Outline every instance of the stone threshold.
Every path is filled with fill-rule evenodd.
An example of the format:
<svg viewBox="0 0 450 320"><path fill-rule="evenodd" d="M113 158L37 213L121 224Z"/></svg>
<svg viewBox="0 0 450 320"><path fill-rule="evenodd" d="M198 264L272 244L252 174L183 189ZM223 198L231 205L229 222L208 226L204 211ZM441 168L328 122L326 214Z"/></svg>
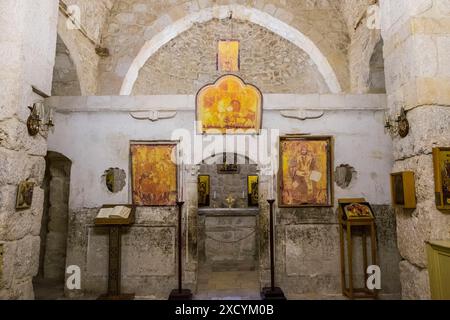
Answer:
<svg viewBox="0 0 450 320"><path fill-rule="evenodd" d="M198 215L203 216L227 216L225 217L232 216L242 217L245 216L255 216L259 215L260 209L255 207L256 208L199 208L198 211Z"/></svg>

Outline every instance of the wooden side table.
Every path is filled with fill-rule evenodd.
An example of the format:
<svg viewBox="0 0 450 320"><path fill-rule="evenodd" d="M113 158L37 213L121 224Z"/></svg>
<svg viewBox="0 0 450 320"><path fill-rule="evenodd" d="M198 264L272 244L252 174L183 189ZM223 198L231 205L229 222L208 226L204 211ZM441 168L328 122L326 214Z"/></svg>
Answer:
<svg viewBox="0 0 450 320"><path fill-rule="evenodd" d="M109 270L108 279L108 292L100 296L97 300L132 300L135 298L135 294L121 294L121 239L122 227L126 227L132 225L135 219L135 206L129 205L122 205L131 208L131 213L127 219L117 218L112 219L110 218L95 218L95 225L99 227L108 227L109 231L109 257L108 272ZM110 208L121 205L104 205L103 208Z"/></svg>
<svg viewBox="0 0 450 320"><path fill-rule="evenodd" d="M428 263L428 270L430 282L431 296L433 300L450 300L450 240L436 240L432 241L427 241L426 243Z"/></svg>
<svg viewBox="0 0 450 320"><path fill-rule="evenodd" d="M356 230L361 233L362 239L363 273L367 282L367 276L366 271L368 267L367 237L370 237L371 247L371 265L377 265L376 233L375 222L372 210L364 198L358 198L356 199L339 199L339 218L340 240L341 273L342 293L351 299L366 298L377 298L378 294L377 290L370 290L365 287L356 288L353 280L354 276L353 259L353 236ZM347 216L343 209L344 206L353 203L367 205L371 212L371 217L362 217L352 218ZM346 278L346 263L348 267L348 288ZM345 253L345 244L347 247L347 256Z"/></svg>

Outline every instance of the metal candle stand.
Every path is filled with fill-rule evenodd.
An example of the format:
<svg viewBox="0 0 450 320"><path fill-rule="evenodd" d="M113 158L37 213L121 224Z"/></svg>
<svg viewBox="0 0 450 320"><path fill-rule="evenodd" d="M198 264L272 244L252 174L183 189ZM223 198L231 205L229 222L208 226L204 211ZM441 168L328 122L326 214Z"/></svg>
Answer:
<svg viewBox="0 0 450 320"><path fill-rule="evenodd" d="M286 300L284 293L280 287L275 287L275 261L274 244L275 240L274 229L274 219L273 208L275 200L267 200L269 204L270 210L270 220L269 225L270 229L269 233L270 237L270 247L271 281L271 287L264 287L261 292L261 296L263 300Z"/></svg>
<svg viewBox="0 0 450 320"><path fill-rule="evenodd" d="M182 265L182 210L184 202L181 201L177 202L178 210L178 289L172 290L168 300L192 300L192 294L191 290L182 288L182 272L183 274Z"/></svg>

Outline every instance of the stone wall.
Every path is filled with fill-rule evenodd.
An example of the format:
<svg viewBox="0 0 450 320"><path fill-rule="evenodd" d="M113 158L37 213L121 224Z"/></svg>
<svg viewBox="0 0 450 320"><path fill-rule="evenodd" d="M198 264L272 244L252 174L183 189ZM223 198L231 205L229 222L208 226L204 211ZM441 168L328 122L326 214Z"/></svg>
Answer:
<svg viewBox="0 0 450 320"><path fill-rule="evenodd" d="M210 267L215 271L230 271L257 270L259 257L257 248L257 244L259 236L257 232L257 217L254 215L246 215L244 211L240 211L241 217L238 213L233 216L224 214L219 216L201 216L198 220L199 225L198 229L199 235L198 249L199 253L199 264Z"/></svg>
<svg viewBox="0 0 450 320"><path fill-rule="evenodd" d="M379 21L379 11L376 6L377 0L343 0L338 2L340 10L346 22L351 41L348 52L350 79L350 88L351 92L359 93L378 92L385 92L383 85L383 73L375 74L379 79L379 88L373 88L374 74L372 72L375 65L381 60L381 66L384 66L382 51L376 47L382 42ZM373 60L374 54L379 60Z"/></svg>
<svg viewBox="0 0 450 320"><path fill-rule="evenodd" d="M166 300L171 290L177 287L176 227L177 223L177 207L162 207L160 208L138 208L136 214L136 220L134 225L122 231L122 292L132 292L139 296L145 296ZM107 292L108 267L108 229L104 227L95 227L94 219L98 212L99 208L95 208L70 213L67 261L67 265L76 265L80 267L82 273L81 292L65 290L68 297L73 297L83 294L89 296L96 296ZM194 279L190 278L187 271L184 284L192 288Z"/></svg>
<svg viewBox="0 0 450 320"><path fill-rule="evenodd" d="M67 23L68 19L59 11L58 20L58 26L57 33L63 43L65 44L68 49L69 55L75 67L79 82L81 93L83 95L92 95L96 94L97 90L98 66L100 58L95 51L95 45L77 29L71 29L67 27Z"/></svg>
<svg viewBox="0 0 450 320"><path fill-rule="evenodd" d="M26 121L29 114L28 106L43 98L33 93L31 85L50 95L56 44L57 2L52 0L33 1L21 0L5 0L0 2L0 28L2 32L0 39L0 52L2 52L0 82L2 89L0 93L0 241L3 245L3 273L0 282L0 299L30 299L34 297L32 279L38 272L41 222L44 192L41 188L45 170L46 137L40 134L34 137L29 136L26 126ZM16 194L19 183L26 180L35 183L31 209L15 210Z"/></svg>
<svg viewBox="0 0 450 320"><path fill-rule="evenodd" d="M164 40L158 34L167 28L173 32L175 24L190 15L194 16L186 22L191 24L197 20L203 23L207 10L219 11L218 6L229 6L228 12L234 10L232 5L241 5L245 8L254 8L260 12L271 16L301 32L315 44L328 61L337 75L340 85L344 89L348 88L348 70L347 51L349 40L346 30L346 25L332 0L315 2L309 1L296 2L264 0L260 1L249 0L243 1L214 1L210 0L192 1L177 0L168 2L149 0L118 0L114 6L104 34L104 45L110 49L111 56L102 60L100 66L100 76L99 93L105 95L119 93L125 76L136 57L147 41L158 43ZM241 16L236 20L248 20L250 16ZM264 17L258 17L253 14L254 18L262 21ZM285 34L288 38L294 36L291 34ZM311 44L305 46L311 48ZM237 11L235 16L240 15Z"/></svg>
<svg viewBox="0 0 450 320"><path fill-rule="evenodd" d="M88 36L93 40L98 43L100 43L102 39L102 36L106 22L109 17L111 9L116 1L114 0L98 0L94 1L88 0L61 0L67 7L74 6L78 6L81 18L80 23L86 31Z"/></svg>
<svg viewBox="0 0 450 320"><path fill-rule="evenodd" d="M140 141L167 140L173 138L174 129L186 129L193 139L193 125L195 117L193 96L128 96L124 97L106 97L50 98L47 103L53 104L61 111L55 114L56 128L49 140L49 148L67 156L73 161L70 191L70 220L67 265L75 264L82 266L83 278L82 289L95 294L106 289L106 233L98 234L92 226L94 216L100 206L106 203L130 203L129 145L131 140ZM357 172L357 177L346 189L335 186L336 199L347 197L365 197L373 204L382 207L390 202L389 179L388 173L392 165L392 145L383 128L383 102L375 98L385 96L361 96L327 95L319 96L274 95L266 94L263 124L264 129L280 129L280 134L307 132L313 135L335 135L335 165L350 164ZM301 286L296 289L288 280L293 279L299 286L302 278L307 279L315 276L314 268L306 267L308 275L295 276L297 264L296 259L305 247L303 234L308 227L315 229L324 252L335 252L330 259L329 270L339 270L339 264L332 259L338 258L335 215L331 210L318 211L310 226L302 210L292 213L279 213L283 220L279 227L281 244L288 243L297 248L295 252L289 252L289 277L283 268L279 275L284 274L286 287L292 292L306 288ZM268 178L260 171L260 211L255 223L245 222L228 225L226 229L223 222L209 221L210 233L217 240L226 240L231 231L234 241L248 235L257 248L249 255L260 258L257 267L261 273L261 284L266 285L269 278L268 215L267 196ZM188 285L195 289L198 262L203 258L201 249L205 244L203 233L204 218L198 214L197 201L197 177L200 172L201 159L185 168L186 185L186 201L183 225L188 243L183 247L186 266L185 278ZM143 269L142 277L136 276L131 269L124 269L123 288L144 295L150 294L150 287L161 298L166 298L176 279L174 275L158 274L171 269L167 255L158 260L166 263L148 262L153 269ZM392 231L394 215L388 210L377 209L387 222L379 222L380 232L388 234L379 236L381 262L387 259L382 276L394 284L396 265ZM151 228L155 227L174 228L176 219L176 208L141 208L136 228ZM129 113L137 107L150 108L151 103L158 108L163 104L170 110L175 110L177 114L173 118L155 121L134 119ZM293 105L314 105L324 109L324 115L319 119L299 120L282 116L280 111ZM123 168L127 175L125 188L117 193L109 192L101 179L107 168ZM250 251L245 241L238 241L225 246L231 256L247 256ZM145 247L141 240L132 238L123 248L128 257L136 257L139 252L132 242L138 242L141 247ZM318 291L339 293L339 276L331 282L337 286L327 286L321 282ZM157 247L149 247L148 255L161 254L160 248L165 247L169 241L165 238ZM278 260L286 259L285 249L278 249ZM248 231L256 226L255 239ZM383 240L388 242L387 249L381 249ZM202 137L206 147L211 137ZM306 280L305 285L311 286L314 280ZM359 157L354 157L354 149L359 150ZM288 239L285 234L285 226L290 231ZM101 271L95 271L95 265L101 266ZM213 245L207 252L211 256ZM84 161L88 156L92 161ZM222 149L215 154L227 151ZM147 261L145 256L139 259Z"/></svg>
<svg viewBox="0 0 450 320"><path fill-rule="evenodd" d="M432 156L432 148L437 146L448 147L450 143L450 66L448 55L450 48L450 38L449 19L450 5L448 1L420 0L415 1L399 0L394 2L381 0L383 19L382 31L385 44L384 48L386 79L389 111L392 117L399 113L402 106L406 109L411 129L407 138L394 137L394 153L395 163L393 171L412 170L416 175L417 210L398 210L397 219L398 246L403 260L400 266L403 299L430 299L430 291L425 250L425 241L435 239L450 239L450 216L436 209L434 191Z"/></svg>
<svg viewBox="0 0 450 320"><path fill-rule="evenodd" d="M81 95L81 90L76 68L70 55L70 53L66 46L59 36L58 36L57 40L55 65L53 75L52 96L77 96Z"/></svg>
<svg viewBox="0 0 450 320"><path fill-rule="evenodd" d="M93 95L97 93L98 69L100 58L96 53L96 47L101 47L103 42L103 35L106 22L109 17L112 7L115 1L113 0L98 0L94 1L88 0L63 0L62 2L68 9L69 13L71 12L75 14L79 13L80 20L76 20L79 27L75 28L73 22L72 24L60 9L58 21L58 35L63 43L67 46L71 60L73 61L78 76L81 93L83 95ZM73 91L70 95L78 95L78 91Z"/></svg>
<svg viewBox="0 0 450 320"><path fill-rule="evenodd" d="M286 292L298 294L312 294L335 295L341 293L340 265L340 250L339 227L336 210L330 209L320 209L316 208L296 209L279 208L277 212L277 267L278 281ZM382 297L400 298L400 282L398 265L400 258L397 248L395 213L388 205L372 205L376 219L377 241L378 253L377 257L381 272ZM361 239L360 237L354 237L353 265L355 286L360 287L365 286Z"/></svg>
<svg viewBox="0 0 450 320"><path fill-rule="evenodd" d="M196 94L202 86L208 83L213 83L223 72L217 71L218 41L222 39L235 39L240 41L240 72L234 73L266 93L325 93L330 91L317 67L308 55L302 50L287 40L258 25L243 21L226 19L222 20L214 19L204 24L197 24L168 43L147 61L140 71L133 91L133 95L170 94Z"/></svg>

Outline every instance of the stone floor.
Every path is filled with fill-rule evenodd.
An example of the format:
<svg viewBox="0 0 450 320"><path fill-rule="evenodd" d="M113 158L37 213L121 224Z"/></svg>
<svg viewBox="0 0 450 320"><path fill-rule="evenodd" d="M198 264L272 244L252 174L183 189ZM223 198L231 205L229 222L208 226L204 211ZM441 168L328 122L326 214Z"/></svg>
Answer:
<svg viewBox="0 0 450 320"><path fill-rule="evenodd" d="M259 276L257 271L203 271L199 273L197 293L194 298L197 300L259 300L260 298Z"/></svg>
<svg viewBox="0 0 450 320"><path fill-rule="evenodd" d="M35 300L56 300L64 298L64 282L60 280L53 280L38 278L33 279L33 283L35 294Z"/></svg>
<svg viewBox="0 0 450 320"><path fill-rule="evenodd" d="M199 274L197 292L194 297L195 300L260 300L259 276L257 271L221 271L203 270ZM64 297L61 281L34 279L35 300L65 300L69 298ZM347 298L340 294L332 295L322 295L312 293L308 294L286 294L288 300L347 300ZM402 298L397 294L384 294L379 297L382 300L397 300ZM86 300L95 300L98 296L84 296L77 299ZM154 300L154 297L136 297L136 300Z"/></svg>

